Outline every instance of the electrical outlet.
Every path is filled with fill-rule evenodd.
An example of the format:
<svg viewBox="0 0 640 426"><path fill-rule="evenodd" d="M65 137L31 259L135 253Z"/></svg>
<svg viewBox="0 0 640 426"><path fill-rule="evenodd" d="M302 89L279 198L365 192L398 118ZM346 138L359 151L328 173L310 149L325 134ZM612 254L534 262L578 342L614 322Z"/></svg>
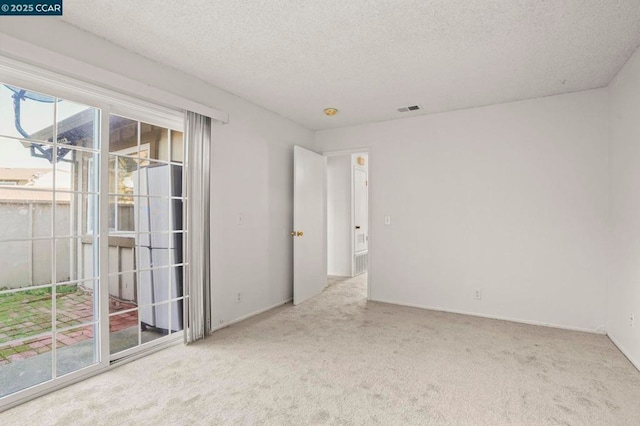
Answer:
<svg viewBox="0 0 640 426"><path fill-rule="evenodd" d="M236 303L240 303L241 301L241 292L238 292L237 295L236 299Z"/></svg>
<svg viewBox="0 0 640 426"><path fill-rule="evenodd" d="M479 300L483 299L482 298L482 290L480 289L476 289L474 293L474 299Z"/></svg>
<svg viewBox="0 0 640 426"><path fill-rule="evenodd" d="M239 213L236 218L236 224L239 226L243 226L244 224L244 215L241 213Z"/></svg>
<svg viewBox="0 0 640 426"><path fill-rule="evenodd" d="M630 327L634 327L635 323L635 317L633 313L631 313L630 316Z"/></svg>
<svg viewBox="0 0 640 426"><path fill-rule="evenodd" d="M390 225L391 223L391 217L389 216L385 216L384 222L385 220L385 225Z"/></svg>

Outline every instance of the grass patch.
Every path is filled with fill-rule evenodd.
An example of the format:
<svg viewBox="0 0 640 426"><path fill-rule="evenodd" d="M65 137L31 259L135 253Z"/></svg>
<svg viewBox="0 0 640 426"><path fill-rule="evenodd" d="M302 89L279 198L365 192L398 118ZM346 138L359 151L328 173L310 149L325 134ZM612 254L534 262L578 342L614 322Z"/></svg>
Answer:
<svg viewBox="0 0 640 426"><path fill-rule="evenodd" d="M4 350L0 350L0 358L7 358L11 355L13 355L17 353L15 350L11 349L2 349Z"/></svg>
<svg viewBox="0 0 640 426"><path fill-rule="evenodd" d="M31 290L26 290L22 293L29 295L38 296L46 296L52 294L52 290L51 286L46 288L42 288ZM56 287L56 294L69 294L78 291L77 285L62 285Z"/></svg>
<svg viewBox="0 0 640 426"><path fill-rule="evenodd" d="M48 296L52 294L52 287L43 287L45 288L30 289L32 290L27 289L17 292L9 293L0 295L0 300L4 298L10 298L17 295L40 296ZM56 287L56 294L68 294L73 293L79 291L77 285L61 285ZM7 289L5 286L3 289Z"/></svg>

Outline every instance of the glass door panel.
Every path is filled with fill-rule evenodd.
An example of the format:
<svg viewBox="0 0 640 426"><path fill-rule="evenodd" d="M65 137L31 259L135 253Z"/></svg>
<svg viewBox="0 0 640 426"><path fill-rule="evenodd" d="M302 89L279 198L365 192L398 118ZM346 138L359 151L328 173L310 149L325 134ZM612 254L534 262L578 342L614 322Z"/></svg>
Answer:
<svg viewBox="0 0 640 426"><path fill-rule="evenodd" d="M109 164L110 222L110 323L111 355L159 339L182 329L182 228L182 166L171 162L173 156L183 158L177 154L177 148L182 149L181 133L165 128L112 115L110 119Z"/></svg>
<svg viewBox="0 0 640 426"><path fill-rule="evenodd" d="M97 271L99 248L97 243L99 170L88 166L89 162L99 164L99 109L0 83L0 220L4 225L0 231L0 383L0 398L99 362L96 328L99 324Z"/></svg>

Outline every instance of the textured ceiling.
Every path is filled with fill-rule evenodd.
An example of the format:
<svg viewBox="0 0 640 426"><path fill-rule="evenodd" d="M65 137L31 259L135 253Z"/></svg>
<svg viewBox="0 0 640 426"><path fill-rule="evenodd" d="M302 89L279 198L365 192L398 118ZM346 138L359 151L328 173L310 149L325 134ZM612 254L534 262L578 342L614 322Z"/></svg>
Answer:
<svg viewBox="0 0 640 426"><path fill-rule="evenodd" d="M564 93L607 85L640 43L640 0L398 0L392 1L346 0L303 1L299 0L240 1L198 0L185 1L129 0L65 0L64 21L152 59L178 69L292 119L311 129L329 128ZM395 108L419 103L425 110L401 114ZM325 107L337 107L341 112L331 119L321 113Z"/></svg>

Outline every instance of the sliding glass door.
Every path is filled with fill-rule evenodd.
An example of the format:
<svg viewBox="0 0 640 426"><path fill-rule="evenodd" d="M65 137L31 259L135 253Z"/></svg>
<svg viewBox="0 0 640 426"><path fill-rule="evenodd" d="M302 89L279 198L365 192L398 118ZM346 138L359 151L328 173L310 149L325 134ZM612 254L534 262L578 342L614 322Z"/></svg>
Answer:
<svg viewBox="0 0 640 426"><path fill-rule="evenodd" d="M97 211L91 207L99 205L97 168L91 172L81 167L88 161L99 163L99 109L0 83L0 246L0 383L0 397L54 379L98 362L96 335L99 323L96 307L98 302L98 276Z"/></svg>
<svg viewBox="0 0 640 426"><path fill-rule="evenodd" d="M0 81L0 384L0 405L8 398L92 369L106 367L112 361L182 334L183 326L183 221L183 145L181 127L158 120L146 120L134 110L127 114L115 115L110 104L98 99L94 102L75 102L72 97L58 97Z"/></svg>

